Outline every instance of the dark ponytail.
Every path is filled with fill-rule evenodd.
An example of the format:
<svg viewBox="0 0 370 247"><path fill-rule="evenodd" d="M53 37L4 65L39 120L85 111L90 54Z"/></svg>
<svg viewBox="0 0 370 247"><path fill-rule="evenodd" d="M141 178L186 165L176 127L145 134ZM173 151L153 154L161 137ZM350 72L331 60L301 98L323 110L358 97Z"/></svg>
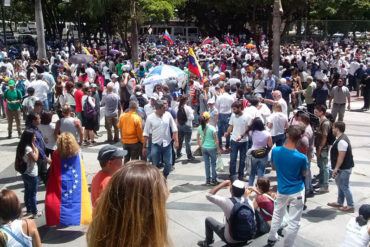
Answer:
<svg viewBox="0 0 370 247"><path fill-rule="evenodd" d="M208 121L208 120L202 117L200 118L200 122L202 129L202 131L205 131L206 125Z"/></svg>
<svg viewBox="0 0 370 247"><path fill-rule="evenodd" d="M360 215L356 217L356 222L360 225L358 226L363 226L367 224L367 220L365 219L364 218L362 215Z"/></svg>

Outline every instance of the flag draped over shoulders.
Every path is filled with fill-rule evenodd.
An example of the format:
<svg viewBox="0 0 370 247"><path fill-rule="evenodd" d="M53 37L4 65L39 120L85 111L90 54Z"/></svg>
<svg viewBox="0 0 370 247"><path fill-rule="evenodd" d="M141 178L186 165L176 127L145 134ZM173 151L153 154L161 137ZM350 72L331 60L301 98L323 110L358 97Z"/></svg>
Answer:
<svg viewBox="0 0 370 247"><path fill-rule="evenodd" d="M83 162L80 154L79 153L71 158L61 159L56 151L53 152L52 163L50 169L49 181L47 185L45 204L46 224L49 225L63 226L80 225L86 225L90 223L92 219L92 209Z"/></svg>

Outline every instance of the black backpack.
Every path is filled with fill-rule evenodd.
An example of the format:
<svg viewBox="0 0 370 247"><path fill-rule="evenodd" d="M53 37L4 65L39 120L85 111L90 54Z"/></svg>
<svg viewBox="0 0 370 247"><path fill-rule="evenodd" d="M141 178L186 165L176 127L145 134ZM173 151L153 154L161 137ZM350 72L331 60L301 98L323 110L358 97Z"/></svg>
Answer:
<svg viewBox="0 0 370 247"><path fill-rule="evenodd" d="M184 125L187 121L188 120L187 117L185 110L185 109L184 105L183 107L179 107L177 114L177 118L178 122L180 125Z"/></svg>
<svg viewBox="0 0 370 247"><path fill-rule="evenodd" d="M14 164L15 170L21 174L23 174L27 169L27 164L28 163L24 162L23 157L21 157L21 155L17 153L16 156Z"/></svg>
<svg viewBox="0 0 370 247"><path fill-rule="evenodd" d="M255 235L257 227L256 226L255 215L253 210L250 206L247 199L243 202L239 202L234 198L230 198L234 205L231 212L230 217L228 221L230 229L230 234L233 239L237 241L247 241L253 238Z"/></svg>
<svg viewBox="0 0 370 247"><path fill-rule="evenodd" d="M329 131L327 138L327 144L329 145L333 145L336 139L336 138L333 133L332 128L333 130L333 123L329 120L325 120L328 121L329 121L329 126L330 124Z"/></svg>
<svg viewBox="0 0 370 247"><path fill-rule="evenodd" d="M89 97L87 97L86 101L83 107L83 113L85 118L90 120L95 118L97 114L96 110L95 109L89 102Z"/></svg>
<svg viewBox="0 0 370 247"><path fill-rule="evenodd" d="M144 107L148 102L147 101L143 96L143 95L140 94L140 95L135 94L135 96L137 100L140 107Z"/></svg>

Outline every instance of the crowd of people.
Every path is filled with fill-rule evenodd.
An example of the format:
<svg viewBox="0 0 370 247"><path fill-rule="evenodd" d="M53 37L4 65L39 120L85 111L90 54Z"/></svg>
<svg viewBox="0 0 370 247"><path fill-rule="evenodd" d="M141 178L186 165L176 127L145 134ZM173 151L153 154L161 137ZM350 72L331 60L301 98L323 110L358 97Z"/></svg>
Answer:
<svg viewBox="0 0 370 247"><path fill-rule="evenodd" d="M24 183L24 203L28 214L35 218L43 214L38 210L36 197L40 178L46 186L45 214L48 225L66 226L71 225L90 225L87 235L88 246L170 246L171 242L167 235L165 204L169 194L166 181L175 167L176 160L181 159L184 142L188 162L196 161L195 152L201 156L205 164L205 184L213 187L206 196L209 201L219 206L225 214L227 224L220 223L207 216L205 223L206 239L198 242L198 246L210 246L214 241L213 232L229 245L248 242L258 235L268 233L268 246L273 246L280 236L284 236L284 246L293 246L307 198L329 192L329 179L334 178L338 189L337 201L327 204L343 212L355 212L354 201L350 186L350 176L354 165L351 142L345 133L346 125L343 121L346 109L351 110L351 90L364 95L363 112L369 109L370 79L370 60L368 44L348 45L336 41L306 42L299 45L290 44L281 47L281 65L276 76L266 65L267 46L261 46L259 50L241 45L227 46L214 41L204 46L192 44L203 72L202 78L189 73L188 80L178 81L174 78L167 78L166 82L149 87L142 83L148 72L157 66L167 64L183 69L187 67L189 44L157 47L154 43L142 43L140 61L134 64L119 52L114 55L104 54L96 57L92 63L76 64L69 63L65 53L53 51L48 59L34 61L24 57L18 60L3 59L0 64L1 70L0 108L8 123L8 139L13 138L13 119L20 139L18 146L15 165ZM0 195L0 243L20 243L41 245L33 220L23 220L19 201L11 190L3 190ZM98 158L101 168L92 181L90 200L81 150L98 144L101 118L107 132L106 141L99 151ZM363 205L358 218L347 226L346 241L356 238L356 246L366 246L370 239L370 229L365 225L369 217L369 205ZM230 156L229 180L219 182L216 167L222 153ZM270 191L270 182L264 173L269 166L276 170L277 192ZM215 194L224 187L230 187L231 199ZM311 174L311 163L315 155L320 172L316 175ZM193 152L191 146L193 130L196 130L198 150ZM22 117L25 121L25 130L21 129ZM254 201L249 198L252 193L256 194Z"/></svg>

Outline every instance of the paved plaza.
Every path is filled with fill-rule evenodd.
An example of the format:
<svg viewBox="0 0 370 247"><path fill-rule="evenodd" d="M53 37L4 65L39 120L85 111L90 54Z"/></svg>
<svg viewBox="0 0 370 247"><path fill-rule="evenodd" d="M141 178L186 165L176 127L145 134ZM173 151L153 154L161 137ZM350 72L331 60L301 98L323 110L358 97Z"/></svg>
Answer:
<svg viewBox="0 0 370 247"><path fill-rule="evenodd" d="M343 213L327 206L327 202L336 201L337 191L334 181L330 181L330 193L309 198L307 202L307 208L304 212L296 244L297 247L338 246L343 239L346 225L350 218L356 216L360 205L364 203L370 203L370 140L370 112L362 112L358 110L363 106L362 99L353 98L352 111L346 112L344 121L347 125L346 133L352 142L355 164L350 181L354 196L356 213ZM177 161L175 170L168 176L168 186L170 193L167 203L169 233L173 246L180 247L196 246L197 241L205 238L204 221L207 216L211 216L223 222L223 214L221 209L206 200L205 195L211 187L205 185L205 178L204 163L201 157L197 157L198 163L188 163L185 159L183 154L183 158ZM5 119L0 119L0 189L6 187L15 191L23 202L23 183L19 174L14 171L13 163L19 138L7 139L7 123ZM45 226L45 217L36 220L42 239L43 246L77 246L82 247L87 246L84 233L87 228L83 226L60 228ZM104 135L98 139L98 145L94 147L83 147L82 150L87 179L90 184L94 175L100 168L97 158L98 150L105 144L106 134L104 127L104 119L102 119L100 133ZM45 186L41 184L37 196L39 210L44 210ZM249 246L262 246L267 243L266 235L253 241ZM269 167L265 175L270 178L276 190L276 174ZM319 173L315 158L312 164L313 175ZM196 148L196 135L194 130L192 138L192 149ZM223 160L228 167L229 154L222 154ZM217 237L214 246L225 246ZM228 177L228 173L219 174L220 180ZM225 189L219 193L228 197L229 191ZM281 246L282 240L276 245Z"/></svg>

